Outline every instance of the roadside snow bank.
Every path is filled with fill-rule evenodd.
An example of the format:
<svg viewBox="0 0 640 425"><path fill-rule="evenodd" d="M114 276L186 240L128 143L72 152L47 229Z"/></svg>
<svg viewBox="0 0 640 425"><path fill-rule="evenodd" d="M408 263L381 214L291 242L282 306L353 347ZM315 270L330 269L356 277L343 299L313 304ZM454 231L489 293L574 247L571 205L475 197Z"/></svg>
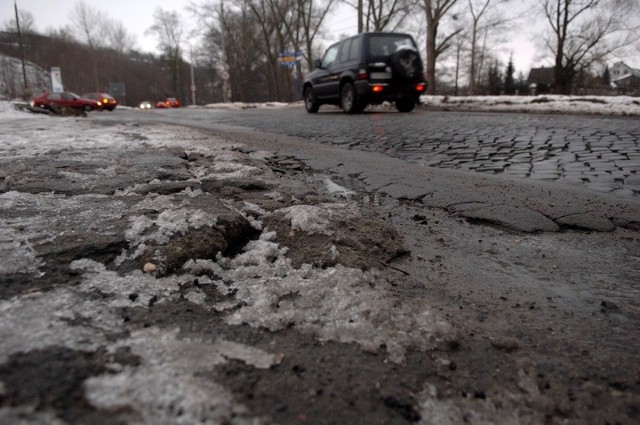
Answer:
<svg viewBox="0 0 640 425"><path fill-rule="evenodd" d="M216 109L234 110L247 109L274 109L286 107L290 105L289 103L274 102L258 103L230 102L232 103L214 103L205 105L205 108Z"/></svg>
<svg viewBox="0 0 640 425"><path fill-rule="evenodd" d="M453 110L511 112L560 113L570 113L603 115L640 116L640 98L625 96L571 96L551 95L529 96L427 96L420 97L423 104L428 107Z"/></svg>

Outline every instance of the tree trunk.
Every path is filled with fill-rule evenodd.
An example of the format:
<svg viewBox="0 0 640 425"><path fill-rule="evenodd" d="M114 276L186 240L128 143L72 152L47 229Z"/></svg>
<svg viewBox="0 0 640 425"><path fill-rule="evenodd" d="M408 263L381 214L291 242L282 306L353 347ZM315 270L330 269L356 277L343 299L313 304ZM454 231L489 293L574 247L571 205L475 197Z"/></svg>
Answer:
<svg viewBox="0 0 640 425"><path fill-rule="evenodd" d="M427 93L431 95L436 95L436 47L437 23L433 17L430 1L425 1L425 9L427 24L426 47L426 77L428 86L427 89Z"/></svg>
<svg viewBox="0 0 640 425"><path fill-rule="evenodd" d="M469 95L475 95L477 90L477 78L476 61L477 53L476 55L477 43L477 22L474 20L473 27L471 45L470 65L469 74Z"/></svg>

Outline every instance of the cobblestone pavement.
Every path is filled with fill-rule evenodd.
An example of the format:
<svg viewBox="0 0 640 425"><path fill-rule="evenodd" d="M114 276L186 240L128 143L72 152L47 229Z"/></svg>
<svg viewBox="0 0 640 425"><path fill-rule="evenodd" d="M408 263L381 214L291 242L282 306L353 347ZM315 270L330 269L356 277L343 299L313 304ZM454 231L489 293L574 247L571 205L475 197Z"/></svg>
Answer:
<svg viewBox="0 0 640 425"><path fill-rule="evenodd" d="M229 111L194 109L155 111L147 115L151 119L166 119L169 114L178 121L213 127L223 125L240 126L305 138L311 141L343 146L347 148L379 152L427 166L505 175L514 177L556 181L569 184L583 184L594 190L613 193L620 196L640 196L640 120L636 118L556 115L438 112L419 110L407 115L389 111L377 111L351 117L337 110L329 110L311 115L300 109L289 108L276 110L257 110Z"/></svg>

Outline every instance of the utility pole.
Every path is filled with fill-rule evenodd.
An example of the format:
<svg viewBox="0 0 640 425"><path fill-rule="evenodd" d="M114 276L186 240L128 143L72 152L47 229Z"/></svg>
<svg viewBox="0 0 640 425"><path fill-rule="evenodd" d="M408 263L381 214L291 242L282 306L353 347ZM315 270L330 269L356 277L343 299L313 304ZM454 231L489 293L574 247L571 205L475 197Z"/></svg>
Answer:
<svg viewBox="0 0 640 425"><path fill-rule="evenodd" d="M26 72L24 47L19 21L19 16L17 4L17 0L14 0L14 5L16 21L17 31L19 39L19 43L21 52L21 60L23 76L24 90L25 91L24 95L26 95L28 88L28 84Z"/></svg>
<svg viewBox="0 0 640 425"><path fill-rule="evenodd" d="M196 88L194 76L194 69L193 60L194 62L193 53L193 49L191 45L190 48L190 65L191 83L190 87L192 95L192 105L196 106Z"/></svg>
<svg viewBox="0 0 640 425"><path fill-rule="evenodd" d="M358 0L357 5L357 12L358 18L357 16L358 22L357 21L358 28L358 33L362 33L363 31L363 0Z"/></svg>

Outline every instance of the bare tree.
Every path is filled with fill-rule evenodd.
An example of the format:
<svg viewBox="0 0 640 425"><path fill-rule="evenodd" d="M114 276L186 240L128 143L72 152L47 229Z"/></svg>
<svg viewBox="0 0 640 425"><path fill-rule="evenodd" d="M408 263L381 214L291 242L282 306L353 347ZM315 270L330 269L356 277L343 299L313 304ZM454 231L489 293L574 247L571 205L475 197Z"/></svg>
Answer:
<svg viewBox="0 0 640 425"><path fill-rule="evenodd" d="M396 30L402 25L403 21L411 12L415 4L415 0L342 0L341 2L353 8L359 14L359 31L375 31Z"/></svg>
<svg viewBox="0 0 640 425"><path fill-rule="evenodd" d="M71 11L70 18L73 24L78 39L83 40L93 49L100 47L105 43L98 29L102 28L107 18L103 13L86 5L83 0L78 0Z"/></svg>
<svg viewBox="0 0 640 425"><path fill-rule="evenodd" d="M513 0L467 0L468 10L470 17L470 24L468 28L470 50L469 59L469 93L473 95L476 91L480 77L483 73L488 44L493 45L498 43L493 42L502 35L507 26L524 15L528 14L529 10L518 12L511 12L512 8L506 8Z"/></svg>
<svg viewBox="0 0 640 425"><path fill-rule="evenodd" d="M455 40L455 60L454 83L454 95L457 96L459 95L459 84L461 69L461 58L464 45L464 33L459 33Z"/></svg>
<svg viewBox="0 0 640 425"><path fill-rule="evenodd" d="M477 67L478 63L478 38L480 30L480 24L481 20L488 10L493 0L467 0L468 4L469 12L471 16L470 41L470 55L469 78L469 94L474 95L476 92L476 88L478 76L478 71Z"/></svg>
<svg viewBox="0 0 640 425"><path fill-rule="evenodd" d="M35 33L35 29L34 18L32 13L21 9L18 13L18 17L20 25L20 29L23 34ZM4 31L11 32L15 32L17 28L15 17L14 19L6 20L3 26Z"/></svg>
<svg viewBox="0 0 640 425"><path fill-rule="evenodd" d="M403 19L411 10L411 4L406 0L366 0L367 5L366 9L367 11L365 24L368 31L396 30Z"/></svg>
<svg viewBox="0 0 640 425"><path fill-rule="evenodd" d="M157 38L159 50L163 53L169 66L174 94L174 95L181 98L180 81L180 63L182 59L182 46L184 31L184 26L177 12L173 11L166 11L161 8L157 8L154 13L153 17L154 21L153 25L149 28L148 32L155 34Z"/></svg>
<svg viewBox="0 0 640 425"><path fill-rule="evenodd" d="M422 0L422 7L425 13L427 26L426 45L426 76L428 84L428 94L436 94L436 62L438 57L451 46L451 42L456 35L462 31L462 27L454 28L446 35L439 38L439 28L443 21L452 11L458 0ZM453 15L453 20L457 19L457 15Z"/></svg>
<svg viewBox="0 0 640 425"><path fill-rule="evenodd" d="M125 53L133 49L136 43L135 41L135 37L128 32L122 23L123 22L111 20L108 22L106 35L108 46L119 53Z"/></svg>
<svg viewBox="0 0 640 425"><path fill-rule="evenodd" d="M308 69L313 69L313 53L315 49L316 39L320 33L320 29L336 2L335 0L316 1L312 0L294 0L294 18L290 21L285 20L285 26L289 37L296 51L303 51L306 59Z"/></svg>
<svg viewBox="0 0 640 425"><path fill-rule="evenodd" d="M103 46L103 39L95 29L101 28L104 21L106 21L106 16L101 12L91 8L85 4L83 0L78 0L71 12L70 17L73 24L73 28L78 38L85 41L89 47L91 54L91 60L93 68L95 88L95 91L100 91L96 54L98 49Z"/></svg>
<svg viewBox="0 0 640 425"><path fill-rule="evenodd" d="M192 4L190 10L198 19L201 23L203 42L203 49L207 51L209 66L214 73L215 84L221 95L222 100L245 101L263 101L269 99L268 90L258 89L268 85L268 72L265 58L261 51L253 46L261 40L255 35L261 33L258 24L247 2L226 3L211 1L204 1L199 4ZM221 82L219 77L223 72L228 74Z"/></svg>
<svg viewBox="0 0 640 425"><path fill-rule="evenodd" d="M279 100L284 100L281 90L281 86L277 83L279 74L281 75L278 62L278 52L283 52L282 39L278 39L283 31L283 24L278 18L278 13L274 14L272 8L277 8L276 4L277 0L245 0L258 26L260 37L254 39L254 46L264 55L268 69L268 85L267 89L272 99Z"/></svg>
<svg viewBox="0 0 640 425"><path fill-rule="evenodd" d="M570 94L574 80L577 76L596 62L604 60L613 53L629 45L636 40L632 38L632 25L637 25L637 15L638 5L636 0L540 0L544 13L551 30L550 34L545 39L547 48L554 57L555 92L561 94Z"/></svg>

